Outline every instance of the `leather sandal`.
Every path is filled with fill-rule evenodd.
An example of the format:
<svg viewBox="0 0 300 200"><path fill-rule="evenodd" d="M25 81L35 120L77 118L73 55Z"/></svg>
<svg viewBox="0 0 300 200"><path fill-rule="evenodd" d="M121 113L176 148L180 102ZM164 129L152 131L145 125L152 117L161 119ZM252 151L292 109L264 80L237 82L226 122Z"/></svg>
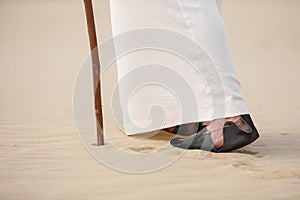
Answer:
<svg viewBox="0 0 300 200"><path fill-rule="evenodd" d="M176 147L186 149L199 149L214 152L229 152L243 147L252 143L259 138L259 134L249 114L241 115L241 118L246 124L250 129L250 131L246 131L241 129L233 122L229 121L225 123L223 128L224 144L222 147L217 149L215 148L211 138L211 133L205 128L198 132L188 137L184 138L180 138L176 137L171 140L170 144Z"/></svg>

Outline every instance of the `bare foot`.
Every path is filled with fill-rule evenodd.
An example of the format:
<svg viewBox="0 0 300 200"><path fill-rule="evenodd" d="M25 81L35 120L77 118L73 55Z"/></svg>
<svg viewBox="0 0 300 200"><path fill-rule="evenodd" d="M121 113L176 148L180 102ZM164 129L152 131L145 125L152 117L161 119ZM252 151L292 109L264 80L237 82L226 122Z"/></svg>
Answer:
<svg viewBox="0 0 300 200"><path fill-rule="evenodd" d="M196 133L198 128L197 125L198 127L199 123L188 123L186 124L182 124L179 126L181 126L179 130L179 132L180 134L189 135ZM170 128L165 128L166 131L170 132L174 132L174 131L179 125L177 126L169 127Z"/></svg>
<svg viewBox="0 0 300 200"><path fill-rule="evenodd" d="M249 133L250 129L246 123L242 120L240 116L234 116L236 117L232 117L223 119L218 119L211 122L209 124L207 127L207 129L210 133L211 131L211 138L215 148L217 149L222 147L224 143L223 131L223 127L224 125L227 121L231 121L235 123L239 128Z"/></svg>
<svg viewBox="0 0 300 200"><path fill-rule="evenodd" d="M168 132L173 132L177 126L173 126L173 127L166 128L163 130L166 130Z"/></svg>

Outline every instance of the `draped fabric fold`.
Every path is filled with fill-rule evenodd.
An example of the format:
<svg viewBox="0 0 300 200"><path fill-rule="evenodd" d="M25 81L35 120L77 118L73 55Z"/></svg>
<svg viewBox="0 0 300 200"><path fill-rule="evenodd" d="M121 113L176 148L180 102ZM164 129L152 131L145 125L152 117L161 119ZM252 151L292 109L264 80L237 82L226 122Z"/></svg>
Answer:
<svg viewBox="0 0 300 200"><path fill-rule="evenodd" d="M248 113L247 107L242 96L240 85L233 65L230 48L225 27L221 15L222 0L110 0L112 30L113 36L124 36L122 42L122 37L116 38L114 42L115 53L118 55L128 49L127 53L119 56L116 62L118 69L118 99L123 115L115 117L121 127L127 135L149 132L176 125L193 122L207 121L219 118L235 116ZM142 48L135 47L138 42Z"/></svg>

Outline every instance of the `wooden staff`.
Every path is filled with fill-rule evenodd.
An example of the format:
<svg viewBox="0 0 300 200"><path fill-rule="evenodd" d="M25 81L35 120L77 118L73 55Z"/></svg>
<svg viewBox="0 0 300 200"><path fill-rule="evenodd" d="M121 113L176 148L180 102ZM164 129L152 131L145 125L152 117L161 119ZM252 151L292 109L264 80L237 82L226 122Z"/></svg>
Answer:
<svg viewBox="0 0 300 200"><path fill-rule="evenodd" d="M100 70L100 66L99 55L97 45L96 29L95 26L93 10L92 1L90 0L84 0L86 16L88 31L90 45L90 49L92 58L93 80L94 93L95 107L95 113L97 121L96 123L97 129L97 146L104 145L103 128L103 120L101 94Z"/></svg>

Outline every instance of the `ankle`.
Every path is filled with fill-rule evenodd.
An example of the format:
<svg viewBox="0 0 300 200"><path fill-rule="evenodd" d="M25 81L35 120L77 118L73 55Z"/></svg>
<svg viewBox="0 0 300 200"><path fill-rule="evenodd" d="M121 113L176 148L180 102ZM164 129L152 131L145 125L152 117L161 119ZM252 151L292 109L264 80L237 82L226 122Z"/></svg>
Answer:
<svg viewBox="0 0 300 200"><path fill-rule="evenodd" d="M251 130L249 126L247 126L249 125L245 123L241 117L242 116L237 116L228 118L224 119L227 121L231 121L235 123L240 129L246 132L249 132Z"/></svg>

